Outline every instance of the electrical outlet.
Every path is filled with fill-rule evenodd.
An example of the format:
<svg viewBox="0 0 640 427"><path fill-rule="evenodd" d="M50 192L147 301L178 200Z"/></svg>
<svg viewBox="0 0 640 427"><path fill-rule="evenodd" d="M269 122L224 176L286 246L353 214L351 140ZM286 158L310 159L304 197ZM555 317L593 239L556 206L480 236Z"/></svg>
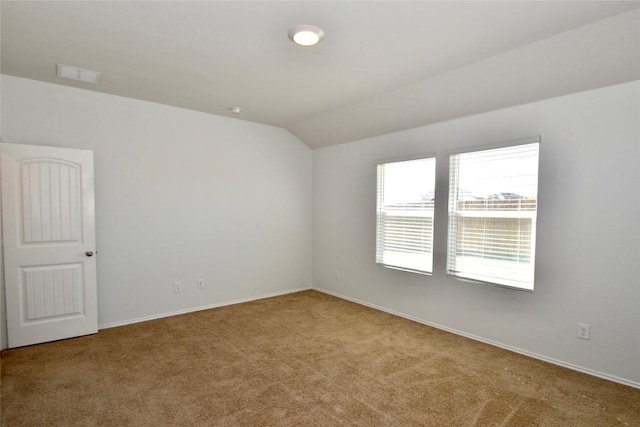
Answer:
<svg viewBox="0 0 640 427"><path fill-rule="evenodd" d="M174 282L174 293L181 293L182 291L182 282Z"/></svg>
<svg viewBox="0 0 640 427"><path fill-rule="evenodd" d="M338 269L336 269L334 273L334 278L337 280L341 278L341 271Z"/></svg>
<svg viewBox="0 0 640 427"><path fill-rule="evenodd" d="M582 323L578 323L578 332L577 337L582 339L589 340L590 338L590 325Z"/></svg>
<svg viewBox="0 0 640 427"><path fill-rule="evenodd" d="M203 289L204 287L204 280L202 279L198 279L197 282L197 289Z"/></svg>

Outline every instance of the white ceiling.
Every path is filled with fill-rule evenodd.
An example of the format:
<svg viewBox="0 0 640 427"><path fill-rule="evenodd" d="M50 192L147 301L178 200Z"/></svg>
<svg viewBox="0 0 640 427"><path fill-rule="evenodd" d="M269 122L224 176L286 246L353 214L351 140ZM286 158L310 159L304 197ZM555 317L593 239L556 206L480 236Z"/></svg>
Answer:
<svg viewBox="0 0 640 427"><path fill-rule="evenodd" d="M514 1L510 2L406 1L186 1L140 2L90 1L1 1L1 73L151 101L231 117L230 105L244 108L238 118L287 128L312 148L364 138L490 110L632 80L640 79L640 1ZM300 48L287 39L287 29L297 24L314 24L324 29L325 39L316 47ZM97 86L60 79L55 74L55 62L103 72L101 83Z"/></svg>

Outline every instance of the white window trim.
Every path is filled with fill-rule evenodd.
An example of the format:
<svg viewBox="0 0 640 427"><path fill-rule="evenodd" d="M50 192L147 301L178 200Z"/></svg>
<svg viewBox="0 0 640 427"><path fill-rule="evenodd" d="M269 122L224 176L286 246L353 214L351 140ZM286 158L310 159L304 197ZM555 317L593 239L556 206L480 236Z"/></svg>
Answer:
<svg viewBox="0 0 640 427"><path fill-rule="evenodd" d="M449 216L451 213L449 204L450 202L450 195L451 183L450 170L448 170L447 183L447 235L445 265L446 276L451 279L464 282L475 283L525 292L529 293L533 293L533 289L486 281L480 279L476 277L467 277L463 275L450 274L449 269L449 241L451 234L449 229L450 223ZM497 143L456 149L447 151L447 166L449 169L449 162L450 156L460 154L477 152L537 143L541 145L541 135L537 135L518 139L502 141ZM531 235L531 247L535 257L537 231ZM535 284L535 262L532 280ZM537 218L538 205L536 207L536 216ZM539 166L538 168L538 178L539 176Z"/></svg>
<svg viewBox="0 0 640 427"><path fill-rule="evenodd" d="M432 261L431 271L426 271L382 263L377 261L378 249L378 190L379 192L378 183L378 170L379 166L391 163L428 159L433 159L435 168L434 179L437 179L437 173L438 163L435 151L426 153L380 160L375 163L376 177L375 183L376 207L376 216L375 220L376 228L374 245L376 264L378 266L394 270L404 271L428 276L432 276L435 266L433 262L433 258L435 239L433 235L435 232L435 210L430 216L432 219ZM434 195L435 193L435 183L434 185Z"/></svg>
<svg viewBox="0 0 640 427"><path fill-rule="evenodd" d="M476 152L502 148L513 147L530 144L536 143L541 144L541 134L532 136L510 140L501 141L496 143L488 144L477 146L472 146L466 147L450 150L446 152L447 158L452 155Z"/></svg>

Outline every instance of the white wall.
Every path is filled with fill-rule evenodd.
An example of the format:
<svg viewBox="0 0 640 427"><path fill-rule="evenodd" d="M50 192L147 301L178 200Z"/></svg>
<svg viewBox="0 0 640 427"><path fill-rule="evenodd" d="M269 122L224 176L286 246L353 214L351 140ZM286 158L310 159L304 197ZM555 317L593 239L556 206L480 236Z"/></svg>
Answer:
<svg viewBox="0 0 640 427"><path fill-rule="evenodd" d="M4 281L3 264L4 263L0 262L0 350L6 348L7 339L6 320L6 309L4 291ZM0 120L0 142L2 142L2 121ZM0 81L0 100L2 96L2 85ZM1 120L2 114L2 106L0 101L0 118ZM4 257L2 253L3 249L4 248L0 247L0 257ZM0 228L0 236L1 234L1 226Z"/></svg>
<svg viewBox="0 0 640 427"><path fill-rule="evenodd" d="M313 151L313 279L316 287L470 335L640 386L640 94L640 84L633 82ZM155 104L2 75L2 138L6 142L92 149L95 153L100 325L112 325L146 317L309 286L311 266L311 151L282 129ZM446 150L536 135L542 134L536 285L534 294L446 279L444 272L446 243L446 202L436 207L435 273L430 277L375 267L375 166L378 161L437 151L439 164L437 190L439 200L446 200ZM591 341L576 339L578 321L591 324ZM182 280L184 293L173 294L172 282ZM206 290L195 290L197 278L205 278ZM341 269L341 279L334 279L334 269Z"/></svg>
<svg viewBox="0 0 640 427"><path fill-rule="evenodd" d="M311 287L311 150L283 129L146 102L2 75L2 137L5 142L91 149L95 156L98 292L100 326L112 325L154 315ZM174 281L183 281L183 293L173 294ZM197 290L195 281L200 278L205 279L205 289Z"/></svg>
<svg viewBox="0 0 640 427"><path fill-rule="evenodd" d="M640 387L640 128L640 84L634 82L548 100L313 151L314 261L314 286L321 289L540 357ZM447 150L489 144L538 134L542 136L540 166L536 280L534 294L448 279L445 273L447 210ZM437 167L434 273L431 277L375 266L375 164L380 161L431 152L437 152ZM578 321L591 324L591 341L580 340L576 337ZM333 274L337 268L342 274L338 280Z"/></svg>

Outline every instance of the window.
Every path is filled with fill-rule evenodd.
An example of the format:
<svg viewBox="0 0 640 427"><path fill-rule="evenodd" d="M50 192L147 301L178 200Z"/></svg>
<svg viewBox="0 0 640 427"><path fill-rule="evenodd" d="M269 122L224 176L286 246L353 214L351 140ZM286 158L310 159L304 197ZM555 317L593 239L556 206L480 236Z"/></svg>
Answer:
<svg viewBox="0 0 640 427"><path fill-rule="evenodd" d="M435 157L381 164L377 165L377 222L376 245L376 263L386 267L428 274L432 272L433 221L434 213L435 175Z"/></svg>
<svg viewBox="0 0 640 427"><path fill-rule="evenodd" d="M535 240L537 202L539 137L505 147L450 155L449 214L447 272L448 276L533 291L534 282Z"/></svg>

